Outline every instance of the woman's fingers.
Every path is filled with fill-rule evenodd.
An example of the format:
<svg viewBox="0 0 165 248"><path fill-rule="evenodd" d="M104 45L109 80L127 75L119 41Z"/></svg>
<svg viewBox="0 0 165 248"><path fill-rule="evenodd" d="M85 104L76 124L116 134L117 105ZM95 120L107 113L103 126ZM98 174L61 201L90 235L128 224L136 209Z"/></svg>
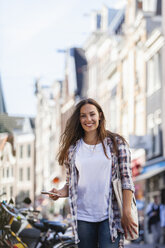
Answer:
<svg viewBox="0 0 165 248"><path fill-rule="evenodd" d="M133 239L133 232L137 234L137 231L133 226L129 225L131 226L127 226L124 230L126 238L127 238L127 232L128 234L128 231Z"/></svg>
<svg viewBox="0 0 165 248"><path fill-rule="evenodd" d="M128 227L128 231L129 231L131 237L133 238L133 235L131 227Z"/></svg>
<svg viewBox="0 0 165 248"><path fill-rule="evenodd" d="M133 222L132 224L136 227L139 226L137 224Z"/></svg>
<svg viewBox="0 0 165 248"><path fill-rule="evenodd" d="M56 200L59 199L59 196L54 196L50 194L49 196L52 200Z"/></svg>
<svg viewBox="0 0 165 248"><path fill-rule="evenodd" d="M57 193L59 191L57 189L53 188L54 189L50 190L50 192Z"/></svg>
<svg viewBox="0 0 165 248"><path fill-rule="evenodd" d="M124 230L125 237L127 240L127 228L123 228Z"/></svg>
<svg viewBox="0 0 165 248"><path fill-rule="evenodd" d="M133 229L134 233L138 234L137 230L132 226L132 231Z"/></svg>
<svg viewBox="0 0 165 248"><path fill-rule="evenodd" d="M133 222L134 223L131 223L130 227L133 231L134 233L138 234L137 229L134 227L137 227L137 224Z"/></svg>
<svg viewBox="0 0 165 248"><path fill-rule="evenodd" d="M137 224L133 222L129 223L127 221L127 223L123 221L122 220L122 224L124 231L126 239L127 239L128 233L129 232L131 237L133 238L133 232L137 234L138 233L136 228L134 227L137 227Z"/></svg>
<svg viewBox="0 0 165 248"><path fill-rule="evenodd" d="M53 200L55 200L59 199L60 195L60 194L57 189L54 188L49 191L58 195L49 194L49 198Z"/></svg>
<svg viewBox="0 0 165 248"><path fill-rule="evenodd" d="M59 196L55 196L49 195L49 196L52 200L56 200L60 197Z"/></svg>

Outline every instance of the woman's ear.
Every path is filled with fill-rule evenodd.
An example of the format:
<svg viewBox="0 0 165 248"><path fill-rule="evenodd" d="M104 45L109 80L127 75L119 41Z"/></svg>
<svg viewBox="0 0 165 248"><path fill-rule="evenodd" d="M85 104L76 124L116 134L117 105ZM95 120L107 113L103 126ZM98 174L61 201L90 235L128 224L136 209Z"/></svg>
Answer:
<svg viewBox="0 0 165 248"><path fill-rule="evenodd" d="M102 114L102 112L100 112L99 115L99 120L101 120Z"/></svg>

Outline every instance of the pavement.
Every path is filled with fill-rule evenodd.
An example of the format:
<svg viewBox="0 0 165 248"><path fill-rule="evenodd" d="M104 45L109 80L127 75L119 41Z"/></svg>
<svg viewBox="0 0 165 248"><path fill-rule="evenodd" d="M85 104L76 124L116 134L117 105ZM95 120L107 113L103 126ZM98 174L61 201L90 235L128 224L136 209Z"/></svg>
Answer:
<svg viewBox="0 0 165 248"><path fill-rule="evenodd" d="M157 246L155 244L155 246L151 244L138 244L128 243L130 244L125 244L125 248L154 248ZM165 248L165 245L160 245L156 247L160 248Z"/></svg>

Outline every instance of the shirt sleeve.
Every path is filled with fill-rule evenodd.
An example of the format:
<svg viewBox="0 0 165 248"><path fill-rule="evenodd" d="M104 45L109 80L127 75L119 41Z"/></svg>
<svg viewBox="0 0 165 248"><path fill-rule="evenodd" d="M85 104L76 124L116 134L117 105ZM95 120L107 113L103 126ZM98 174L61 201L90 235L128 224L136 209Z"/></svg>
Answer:
<svg viewBox="0 0 165 248"><path fill-rule="evenodd" d="M66 185L69 185L70 173L70 169L69 164L67 160L66 159L64 163L66 170Z"/></svg>
<svg viewBox="0 0 165 248"><path fill-rule="evenodd" d="M120 173L122 185L122 189L127 189L133 191L131 192L135 192L134 184L132 178L131 161L131 153L129 148L128 145L123 142L118 145L118 160Z"/></svg>

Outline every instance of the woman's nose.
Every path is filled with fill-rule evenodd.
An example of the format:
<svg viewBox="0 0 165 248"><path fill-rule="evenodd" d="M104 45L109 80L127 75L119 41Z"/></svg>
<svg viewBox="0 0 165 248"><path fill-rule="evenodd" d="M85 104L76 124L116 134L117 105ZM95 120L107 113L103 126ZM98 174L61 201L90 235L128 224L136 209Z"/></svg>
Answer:
<svg viewBox="0 0 165 248"><path fill-rule="evenodd" d="M89 116L91 115L87 116L87 120L90 121L91 121L91 116Z"/></svg>

